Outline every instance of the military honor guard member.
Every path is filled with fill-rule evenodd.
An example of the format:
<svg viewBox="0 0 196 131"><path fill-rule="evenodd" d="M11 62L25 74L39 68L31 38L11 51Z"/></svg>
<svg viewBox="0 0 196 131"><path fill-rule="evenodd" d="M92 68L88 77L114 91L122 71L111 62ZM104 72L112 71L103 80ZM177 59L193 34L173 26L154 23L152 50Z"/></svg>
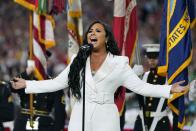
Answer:
<svg viewBox="0 0 196 131"><path fill-rule="evenodd" d="M163 98L146 97L139 95L138 94L138 98L140 109L140 111L135 123L134 130L135 131L170 131L170 124L168 116L167 99ZM162 85L166 84L166 77L159 76L157 73L158 59L159 54L160 46L159 44L145 44L143 47L145 48L145 52L147 57L147 61L150 68L150 70L149 71L144 73L143 80L144 81L151 84L158 85L156 84Z"/></svg>
<svg viewBox="0 0 196 131"><path fill-rule="evenodd" d="M20 102L21 110L19 114L18 114L14 124L14 130L12 131L25 131L29 130L44 131L64 131L65 119L66 114L65 111L64 91L62 90L61 90L54 92L49 93L33 94L32 100L30 100L30 94L26 94L24 89L16 90L13 89L13 93L14 92L18 94L20 98ZM18 77L28 80L37 80L37 79L33 74L34 67L32 66L33 64L32 65L27 67L25 72L21 73ZM46 52L47 58L51 56L50 52L48 51ZM33 106L33 115L29 105L32 104ZM50 80L50 76L46 76L49 78Z"/></svg>

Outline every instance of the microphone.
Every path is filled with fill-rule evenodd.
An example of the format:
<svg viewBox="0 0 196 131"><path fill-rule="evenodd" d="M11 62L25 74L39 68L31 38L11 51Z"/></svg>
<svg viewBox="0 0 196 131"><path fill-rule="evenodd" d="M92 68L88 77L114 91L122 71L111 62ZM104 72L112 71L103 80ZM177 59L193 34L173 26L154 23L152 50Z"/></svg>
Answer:
<svg viewBox="0 0 196 131"><path fill-rule="evenodd" d="M93 49L93 45L91 44L84 44L86 45L82 45L80 48L81 50L86 51L91 51Z"/></svg>
<svg viewBox="0 0 196 131"><path fill-rule="evenodd" d="M79 56L85 59L91 54L93 47L93 45L91 44L84 44L86 45L82 45L79 50Z"/></svg>

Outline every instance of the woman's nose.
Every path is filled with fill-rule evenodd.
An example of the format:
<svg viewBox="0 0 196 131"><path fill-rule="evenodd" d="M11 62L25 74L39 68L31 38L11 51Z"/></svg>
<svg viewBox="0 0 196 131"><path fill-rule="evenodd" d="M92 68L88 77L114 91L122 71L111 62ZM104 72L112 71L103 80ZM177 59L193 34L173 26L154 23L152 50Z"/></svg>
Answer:
<svg viewBox="0 0 196 131"><path fill-rule="evenodd" d="M90 36L94 35L95 33L93 30L90 34Z"/></svg>

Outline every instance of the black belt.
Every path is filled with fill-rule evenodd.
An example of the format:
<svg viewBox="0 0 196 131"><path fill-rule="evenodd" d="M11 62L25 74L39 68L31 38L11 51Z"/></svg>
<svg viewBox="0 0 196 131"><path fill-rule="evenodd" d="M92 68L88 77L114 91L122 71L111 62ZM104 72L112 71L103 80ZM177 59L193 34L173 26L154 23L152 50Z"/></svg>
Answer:
<svg viewBox="0 0 196 131"><path fill-rule="evenodd" d="M49 116L49 112L40 110L35 110L31 111L30 109L21 108L21 112L22 114L26 114L31 115L33 111L33 115L42 116Z"/></svg>

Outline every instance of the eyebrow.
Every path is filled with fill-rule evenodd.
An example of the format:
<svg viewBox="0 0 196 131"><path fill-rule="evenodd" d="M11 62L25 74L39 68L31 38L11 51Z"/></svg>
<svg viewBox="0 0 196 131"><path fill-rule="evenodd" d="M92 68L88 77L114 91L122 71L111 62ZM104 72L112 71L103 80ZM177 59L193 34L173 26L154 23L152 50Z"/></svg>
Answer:
<svg viewBox="0 0 196 131"><path fill-rule="evenodd" d="M92 30L105 30L101 28L96 28L94 29L90 28L89 31Z"/></svg>

